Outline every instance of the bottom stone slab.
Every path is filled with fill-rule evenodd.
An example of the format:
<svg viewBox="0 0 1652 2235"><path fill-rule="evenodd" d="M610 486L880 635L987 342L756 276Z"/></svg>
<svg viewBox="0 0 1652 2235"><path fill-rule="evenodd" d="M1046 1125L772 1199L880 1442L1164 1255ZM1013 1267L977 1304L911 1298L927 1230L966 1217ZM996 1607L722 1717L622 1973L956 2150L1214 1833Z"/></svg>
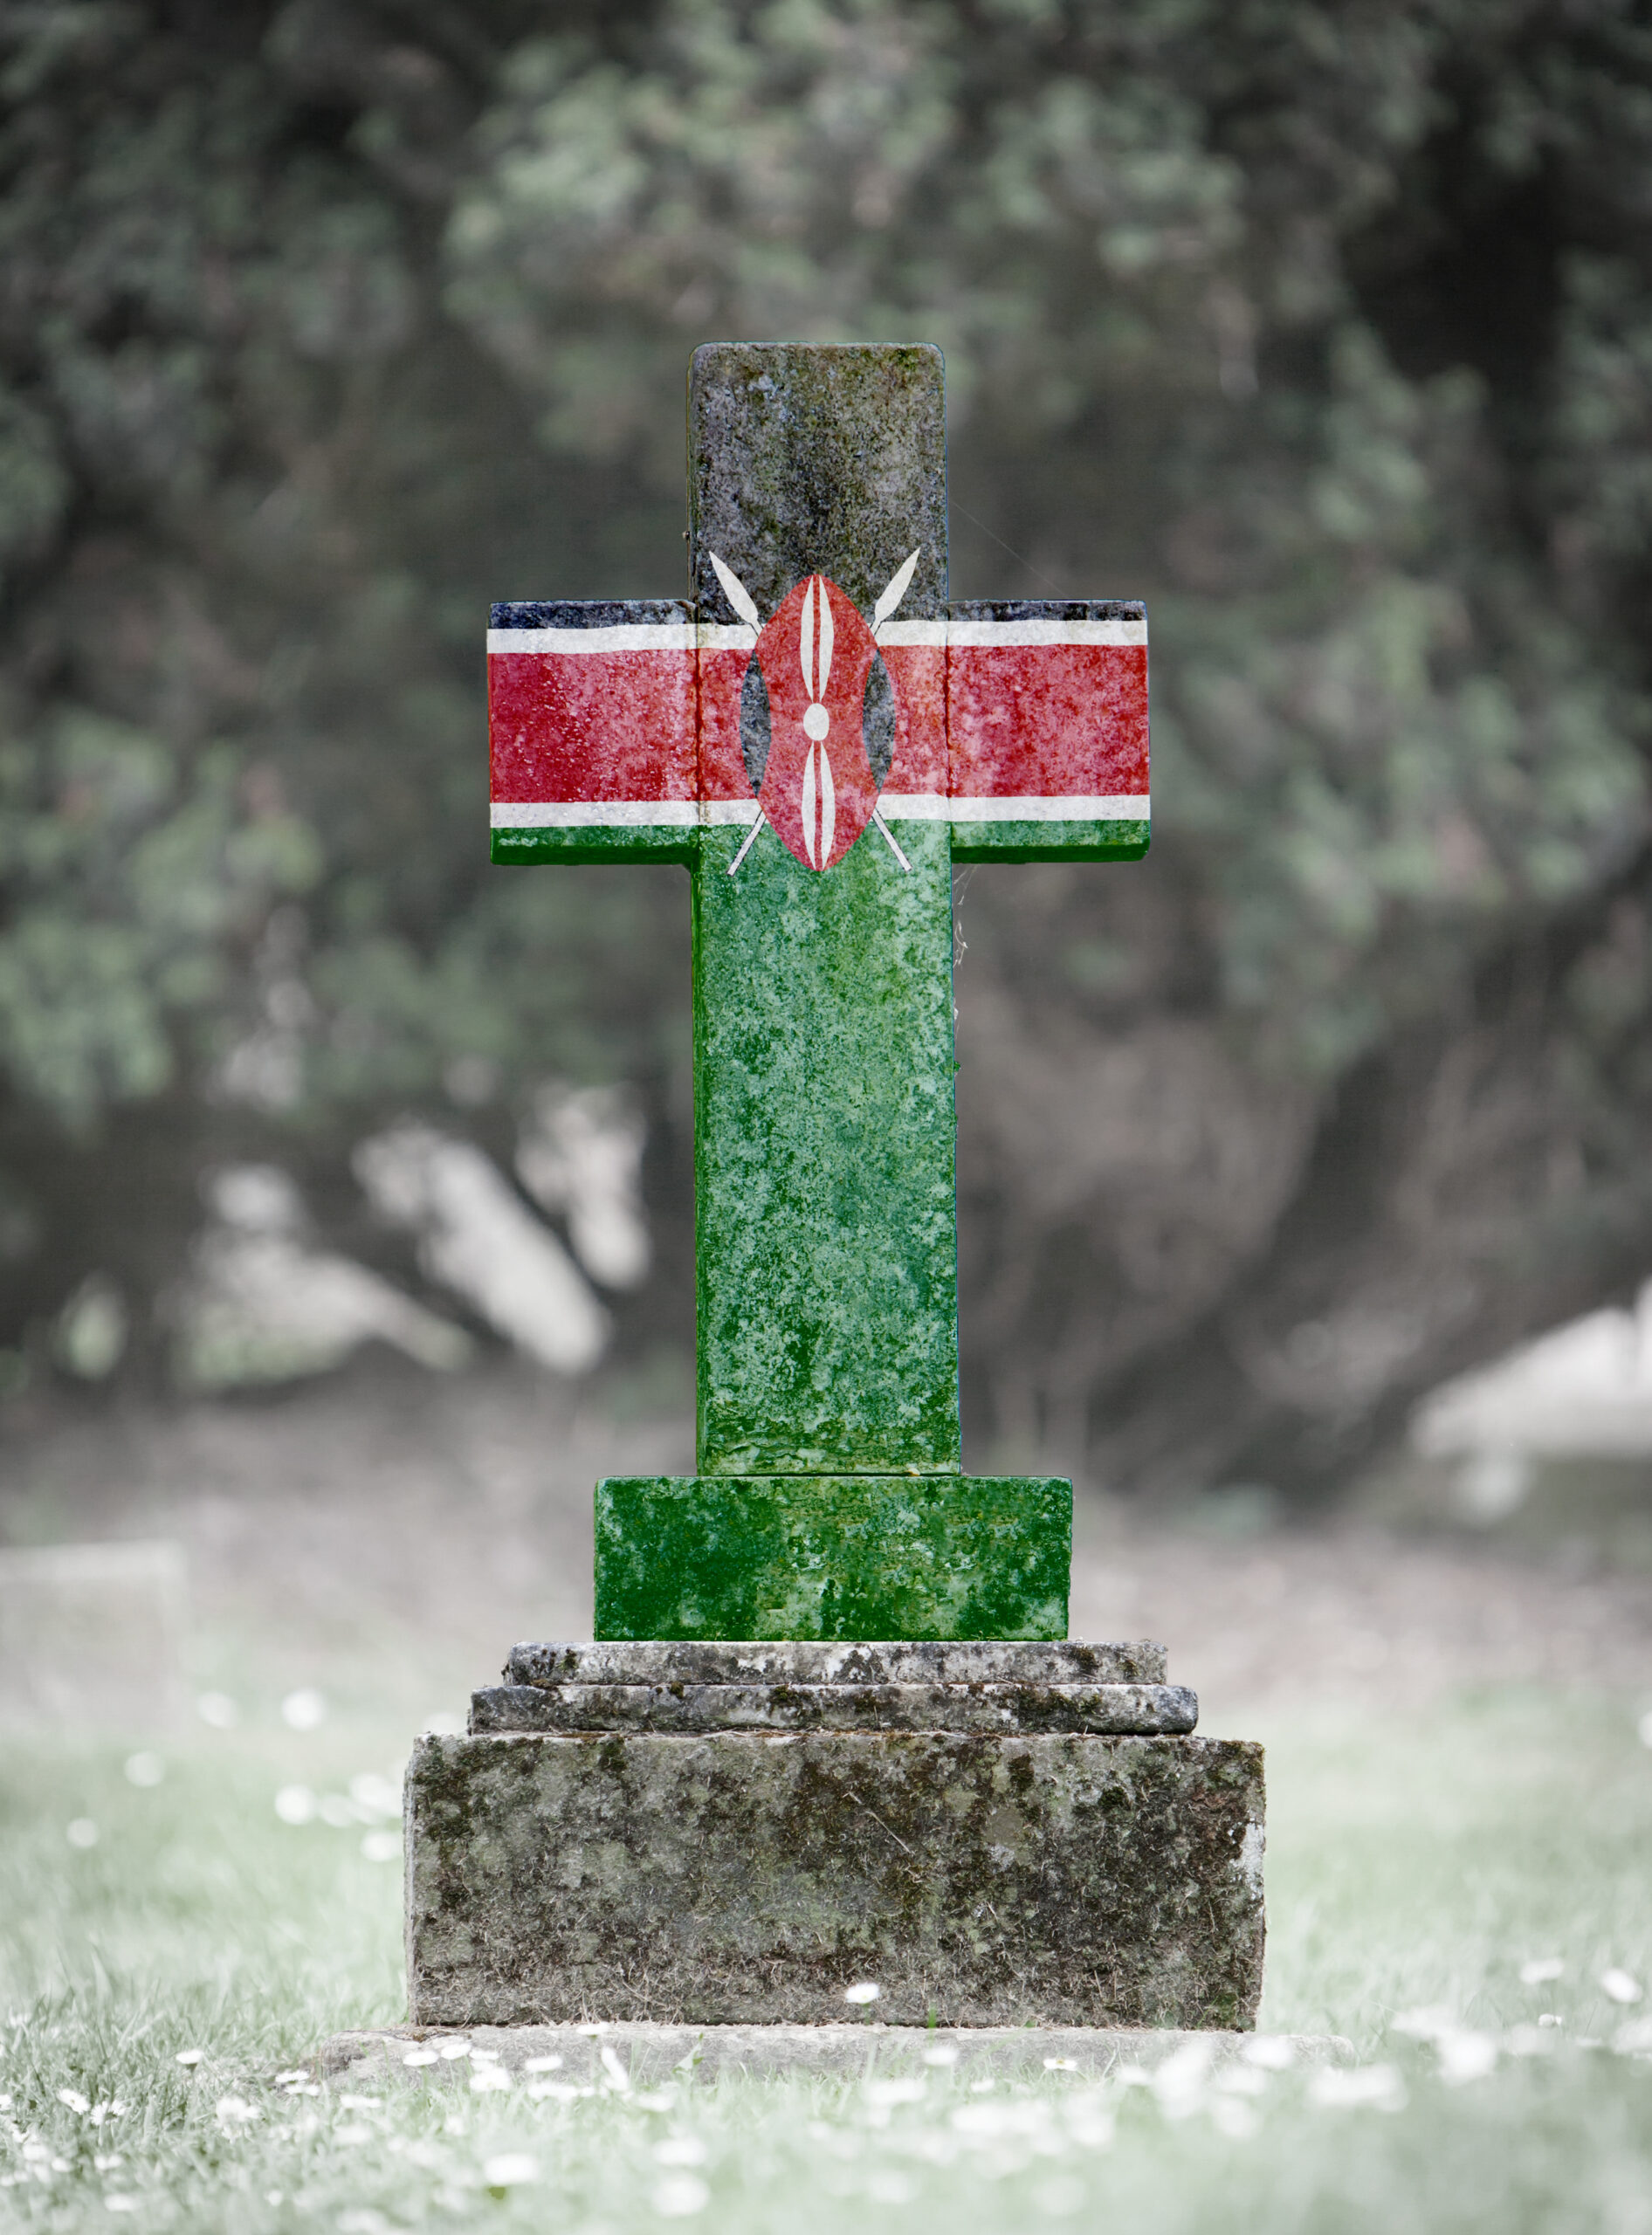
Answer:
<svg viewBox="0 0 1652 2235"><path fill-rule="evenodd" d="M842 2019L849 1986L876 1984L880 2016L906 2026L1250 2027L1263 1981L1262 1749L1239 1741L1068 1734L809 1730L434 1736L420 1740L407 1772L410 2014L416 2025L456 2026L587 2020L822 2025Z"/></svg>
<svg viewBox="0 0 1652 2235"><path fill-rule="evenodd" d="M1272 2072L1353 2060L1353 2045L1343 2037L1270 2035L1232 2032L1059 2027L919 2028L867 2023L805 2025L680 2025L623 2022L580 2025L483 2026L460 2031L411 2026L344 2033L325 2043L318 2060L320 2077L341 2085L470 2083L478 2072L492 2067L548 2099L657 2086L674 2078L707 2083L724 2078L896 2076L934 2070L967 2080L981 2077L1031 2080L1056 2072L1101 2080L1130 2066L1152 2073L1174 2056L1201 2053L1211 2071L1239 2060Z"/></svg>

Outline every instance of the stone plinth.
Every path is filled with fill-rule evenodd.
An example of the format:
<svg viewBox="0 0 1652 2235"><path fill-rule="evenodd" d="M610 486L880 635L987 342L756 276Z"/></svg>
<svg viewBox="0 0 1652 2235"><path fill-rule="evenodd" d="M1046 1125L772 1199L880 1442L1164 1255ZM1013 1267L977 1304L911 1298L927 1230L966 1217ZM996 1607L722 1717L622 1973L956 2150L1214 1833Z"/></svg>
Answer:
<svg viewBox="0 0 1652 2235"><path fill-rule="evenodd" d="M642 1640L752 1637L840 1640L882 1635L917 1640L1064 1640L1068 1623L1072 1487L1064 1478L967 1477L956 1473L607 1478L596 1485L594 1624L598 1639Z"/></svg>
<svg viewBox="0 0 1652 2235"><path fill-rule="evenodd" d="M895 2025L1241 2027L1253 2024L1262 1972L1263 1758L1258 1746L1192 1737L1193 1695L1166 1682L1156 1647L989 1644L519 1647L500 1687L478 1695L469 1736L422 1739L410 1764L408 1929L412 2021L441 2026L624 2019L696 2024L818 2024L842 2019L847 1987L876 1982L879 2015Z"/></svg>

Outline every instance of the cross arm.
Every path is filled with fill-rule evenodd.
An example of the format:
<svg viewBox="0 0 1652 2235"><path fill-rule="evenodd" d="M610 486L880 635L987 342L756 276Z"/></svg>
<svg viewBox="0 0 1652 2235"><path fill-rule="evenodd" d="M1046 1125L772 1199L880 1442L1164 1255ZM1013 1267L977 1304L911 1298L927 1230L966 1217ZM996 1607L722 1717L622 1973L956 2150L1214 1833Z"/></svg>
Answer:
<svg viewBox="0 0 1652 2235"><path fill-rule="evenodd" d="M884 622L876 639L897 691L896 749L878 808L887 822L946 822L955 861L1132 859L1146 853L1149 836L1147 659L1146 609L1132 602L955 602L946 616ZM499 863L695 861L699 833L710 822L751 826L756 810L740 746L740 691L754 640L750 629L699 621L687 601L498 604L488 632L493 860Z"/></svg>
<svg viewBox="0 0 1652 2235"><path fill-rule="evenodd" d="M692 606L680 601L505 603L492 607L488 639L492 859L497 863L694 862L699 819L697 746L696 635Z"/></svg>
<svg viewBox="0 0 1652 2235"><path fill-rule="evenodd" d="M946 819L951 824L953 857L957 861L1130 859L1146 855L1149 839L1147 635L1145 606L1132 601L953 602L945 623L912 623L909 633L946 631L946 799L902 792L898 765L880 805L888 819ZM897 623L883 633L893 664L904 632Z"/></svg>

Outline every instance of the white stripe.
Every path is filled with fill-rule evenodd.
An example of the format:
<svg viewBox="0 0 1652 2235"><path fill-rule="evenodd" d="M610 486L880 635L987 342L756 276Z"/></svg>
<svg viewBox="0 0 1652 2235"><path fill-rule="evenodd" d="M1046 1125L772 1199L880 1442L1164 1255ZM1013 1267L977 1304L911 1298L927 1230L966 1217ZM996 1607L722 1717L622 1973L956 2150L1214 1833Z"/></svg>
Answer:
<svg viewBox="0 0 1652 2235"><path fill-rule="evenodd" d="M953 620L948 626L947 640L951 649L1007 649L1025 646L1071 646L1146 647L1147 641L1146 620L1027 618L1009 622Z"/></svg>
<svg viewBox="0 0 1652 2235"><path fill-rule="evenodd" d="M914 821L946 821L952 819L952 803L943 795L932 793L918 794L899 794L885 791L880 794L878 803L879 809L887 819Z"/></svg>
<svg viewBox="0 0 1652 2235"><path fill-rule="evenodd" d="M954 797L946 803L946 819L956 822L1043 822L1134 821L1146 822L1150 819L1149 794L1110 795L1084 795L981 797ZM880 804L889 812L887 794Z"/></svg>
<svg viewBox="0 0 1652 2235"><path fill-rule="evenodd" d="M891 821L988 822L991 822L1146 821L1150 819L1149 794L975 797L948 797L935 794L899 794L885 791L878 799L879 810Z"/></svg>
<svg viewBox="0 0 1652 2235"><path fill-rule="evenodd" d="M874 632L880 647L925 646L944 646L947 641L948 623L945 619L886 622Z"/></svg>
<svg viewBox="0 0 1652 2235"><path fill-rule="evenodd" d="M531 828L572 828L610 826L689 828L698 825L736 825L744 829L758 812L756 800L721 799L712 801L535 802L494 801L491 808L491 826L495 829Z"/></svg>
<svg viewBox="0 0 1652 2235"><path fill-rule="evenodd" d="M878 797L878 810L890 821L973 822L1149 821L1149 794L972 797L948 798L936 794L898 794L885 791ZM697 802L678 800L661 801L492 802L490 824L493 829L637 827L692 828L697 825L747 825L755 812L754 801L721 800Z"/></svg>
<svg viewBox="0 0 1652 2235"><path fill-rule="evenodd" d="M693 623L651 623L589 629L554 628L488 630L487 649L490 655L516 654L572 656L652 651L691 652L695 647L696 630ZM724 631L747 642L750 632L741 629Z"/></svg>
<svg viewBox="0 0 1652 2235"><path fill-rule="evenodd" d="M729 651L751 651L755 641L755 632L745 624L706 624L699 625L697 634L699 650L706 652Z"/></svg>
<svg viewBox="0 0 1652 2235"><path fill-rule="evenodd" d="M558 802L492 802L491 808L492 829L640 827L693 828L702 820L700 806L692 801L631 801Z"/></svg>

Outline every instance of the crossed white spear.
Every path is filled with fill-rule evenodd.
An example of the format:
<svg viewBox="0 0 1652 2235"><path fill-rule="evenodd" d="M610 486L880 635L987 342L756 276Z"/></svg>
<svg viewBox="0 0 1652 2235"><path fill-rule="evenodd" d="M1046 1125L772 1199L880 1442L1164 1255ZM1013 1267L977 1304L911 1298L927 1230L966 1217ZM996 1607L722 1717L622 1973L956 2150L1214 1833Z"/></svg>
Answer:
<svg viewBox="0 0 1652 2235"><path fill-rule="evenodd" d="M806 601L802 658L805 682L814 699L805 717L805 730L818 743L809 716L817 716L823 735L825 710L819 704L827 686L831 658L833 635L829 602L823 588L820 605L817 664L812 658L815 634L811 605ZM754 599L735 574L715 553L708 553L713 569L732 608L754 634L754 643L762 626ZM905 560L875 602L872 631L873 638L898 609L908 588L922 547ZM903 872L910 872L911 863L890 830L876 804L870 817L893 853ZM760 802L749 830L728 868L731 877L738 870L767 816ZM822 847L823 856L829 849L829 839Z"/></svg>

